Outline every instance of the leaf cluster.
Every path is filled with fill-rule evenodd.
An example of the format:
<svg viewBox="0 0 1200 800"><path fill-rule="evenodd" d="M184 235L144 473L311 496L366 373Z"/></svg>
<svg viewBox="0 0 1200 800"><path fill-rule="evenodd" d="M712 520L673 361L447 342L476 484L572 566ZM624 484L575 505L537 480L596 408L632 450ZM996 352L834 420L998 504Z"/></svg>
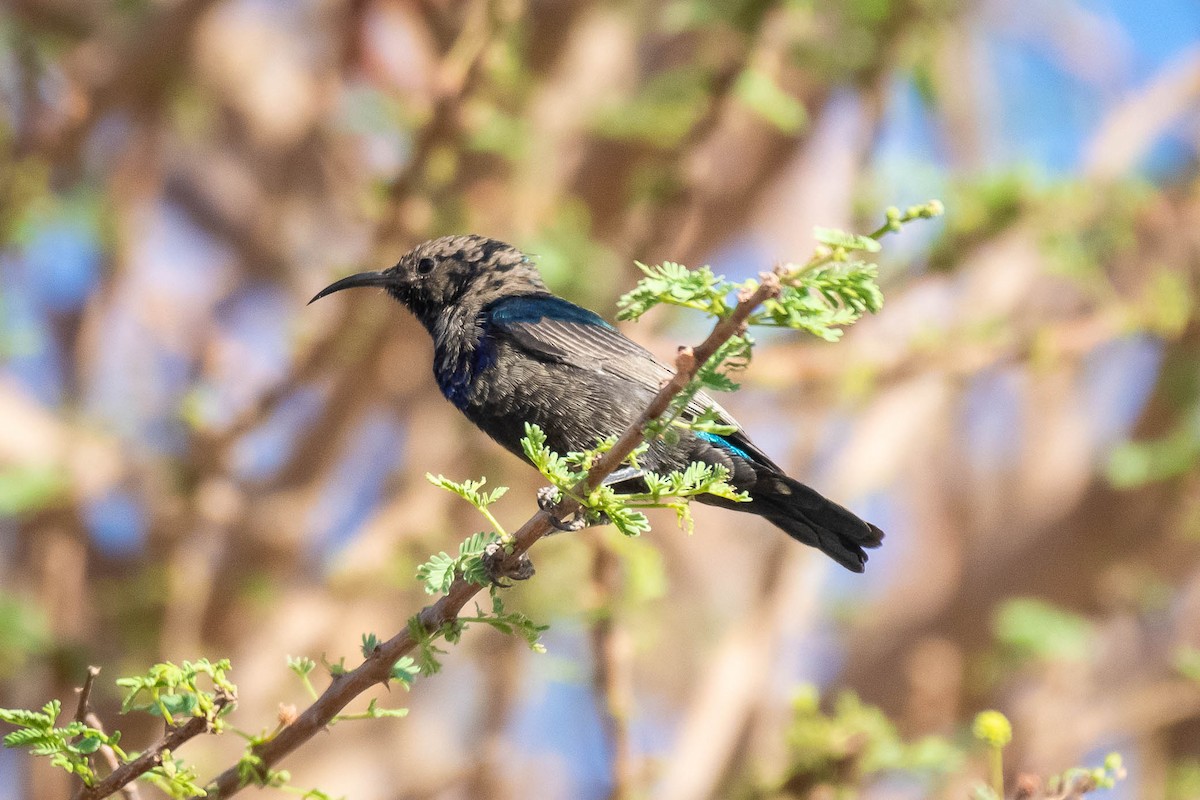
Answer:
<svg viewBox="0 0 1200 800"><path fill-rule="evenodd" d="M486 519L500 537L506 541L510 538L488 507L505 495L509 491L507 487L498 487L490 492L481 491L486 482L486 478L482 478L478 481L467 480L460 483L451 480L441 475L434 476L430 473L426 473L426 479L434 485L456 494L471 503Z"/></svg>
<svg viewBox="0 0 1200 800"><path fill-rule="evenodd" d="M734 283L714 274L708 265L693 270L676 262L666 261L659 265L650 266L639 262L634 262L644 275L635 288L618 299L618 320L635 321L657 305L666 304L689 308L722 318L731 312L735 304L730 302L730 297L739 287Z"/></svg>
<svg viewBox="0 0 1200 800"><path fill-rule="evenodd" d="M44 705L40 711L21 709L0 709L0 720L18 727L4 737L3 744L10 748L27 748L33 755L49 757L53 765L79 777L87 787L94 785L97 780L88 758L106 744L123 760L129 760L118 746L120 732L108 735L79 721L73 721L59 728L55 724L61 712L61 703L54 699Z"/></svg>
<svg viewBox="0 0 1200 800"><path fill-rule="evenodd" d="M418 567L416 577L423 583L426 593L431 595L444 594L448 592L456 576L461 576L468 582L483 586L489 585L491 581L483 562L483 556L489 544L501 541L501 537L494 533L477 532L459 544L459 550L457 556L451 556L443 551L436 553L427 561Z"/></svg>
<svg viewBox="0 0 1200 800"><path fill-rule="evenodd" d="M222 716L232 709L231 699L236 697L237 687L228 680L229 661L201 659L195 662L185 661L179 666L169 662L154 664L145 675L117 679L116 684L126 690L121 712L141 711L162 717L169 726L177 726L176 717L203 717L214 732L222 730ZM61 711L61 703L54 699L38 711L19 709L0 709L0 720L19 727L3 739L6 748L25 747L34 755L49 757L53 765L79 777L86 786L94 786L98 781L89 758L103 746L108 746L123 764L137 757L137 753L127 753L119 747L120 731L109 734L76 720L58 728L55 723ZM157 763L139 777L153 784L171 798L203 797L205 791L196 783L197 771L164 748ZM212 688L207 690L198 684L202 679Z"/></svg>
<svg viewBox="0 0 1200 800"><path fill-rule="evenodd" d="M1084 661L1093 650L1096 634L1093 624L1083 616L1036 598L1028 597L1015 597L1004 602L994 615L992 623L993 631L1005 654L1020 662Z"/></svg>
<svg viewBox="0 0 1200 800"><path fill-rule="evenodd" d="M980 745L987 753L991 774L989 782L974 785L971 796L979 800L997 800L1004 796L1002 751L1012 741L1012 725L999 711L986 710L976 716L972 729L975 745L968 740L929 736L906 741L881 709L864 703L852 692L842 692L825 711L816 687L803 687L794 698L792 719L786 734L789 760L785 773L772 785L761 787L757 796L806 796L819 794L822 788L831 794L851 796L868 781L891 774L903 773L927 783L936 783L960 771ZM1073 768L1047 781L1048 797L1062 797L1070 787L1073 797L1101 788L1110 788L1125 775L1119 754L1110 754L1100 768Z"/></svg>
<svg viewBox="0 0 1200 800"><path fill-rule="evenodd" d="M703 494L711 494L737 501L749 500L747 496L728 483L729 471L722 466L694 463L684 470L663 475L640 469L637 460L648 446L644 445L629 456L628 465L646 484L646 491L634 493L618 492L613 485L600 485L586 497L577 497L590 519L610 521L623 535L636 536L651 529L643 508L670 508L675 511L680 526L690 531L692 523L688 507L688 499ZM584 478L591 463L612 445L611 441L602 442L592 450L558 455L547 446L545 433L537 426L527 423L522 441L523 451L536 468L561 493L571 495ZM710 409L706 414L707 426L715 425L715 416Z"/></svg>
<svg viewBox="0 0 1200 800"><path fill-rule="evenodd" d="M811 258L803 264L787 264L776 271L783 286L779 297L769 300L749 318L748 324L804 330L829 341L838 339L842 329L868 313L876 313L882 306L882 294L877 284L878 265L855 254L873 255L881 250L879 239L913 221L938 216L944 211L938 200L912 206L903 211L894 207L888 209L881 227L867 236L837 229L816 227L813 232L818 244ZM665 262L658 266L637 265L644 275L636 287L618 300L619 320L636 320L656 305L673 305L695 309L719 318L727 318L735 306L730 298L751 293L760 285L755 278L737 284L715 274L707 265L694 270L674 262Z"/></svg>
<svg viewBox="0 0 1200 800"><path fill-rule="evenodd" d="M526 615L520 612L507 610L499 594L494 589L491 593L492 608L490 612L485 612L476 603L476 615L472 617L460 617L459 620L464 623L474 622L487 625L506 635L514 635L524 639L533 652L544 653L546 648L540 642L540 635L548 629L548 625L539 625Z"/></svg>
<svg viewBox="0 0 1200 800"><path fill-rule="evenodd" d="M748 323L753 325L788 328L805 331L828 341L838 341L845 327L851 325L867 313L876 313L882 308L883 296L877 284L878 268L876 264L858 260L825 264L808 269L793 269L794 277L785 278L779 296L766 300L760 310L751 315Z"/></svg>
<svg viewBox="0 0 1200 800"><path fill-rule="evenodd" d="M498 593L496 586L491 586L490 593L492 607L490 611L484 611L477 603L475 616L460 616L435 629L427 629L422 623L418 614L409 619L408 630L416 645L416 657L403 659L398 665L408 663L403 668L414 674L418 672L428 675L436 674L441 668L440 656L446 652L436 644L439 639L451 644L457 644L470 623L485 624L506 635L515 635L523 638L532 650L542 654L546 650L540 642L540 635L549 627L536 623L525 614L507 609Z"/></svg>
<svg viewBox="0 0 1200 800"><path fill-rule="evenodd" d="M785 788L827 786L844 790L861 784L864 779L889 772L904 771L934 777L956 771L964 761L964 756L949 742L939 737L927 737L907 743L881 709L865 704L852 692L844 692L836 698L830 711L822 710L817 690L810 686L800 689L793 701L793 717L786 734L790 765L782 782Z"/></svg>
<svg viewBox="0 0 1200 800"><path fill-rule="evenodd" d="M173 756L170 750L163 749L161 763L144 774L143 779L154 785L167 796L181 800L188 798L203 797L207 794L197 780L199 776L196 768Z"/></svg>
<svg viewBox="0 0 1200 800"><path fill-rule="evenodd" d="M434 485L457 494L479 509L484 509L501 498L508 491L508 487L498 487L490 492L480 491L486 483L486 478L482 478L478 481L468 480L458 483L446 478L442 475L434 476L428 472L425 477Z"/></svg>
<svg viewBox="0 0 1200 800"><path fill-rule="evenodd" d="M154 664L145 675L117 679L116 684L127 690L122 703L122 714L134 710L147 712L162 717L168 725L175 726L175 716L202 716L207 718L214 731L221 731L221 716L232 709L232 704L221 707L218 703L218 692L230 698L236 697L237 687L226 678L231 666L228 658L212 662L207 659L201 659L195 662L183 661L179 667L170 662ZM197 683L202 676L206 676L214 691L205 690Z"/></svg>
<svg viewBox="0 0 1200 800"><path fill-rule="evenodd" d="M11 467L0 470L0 516L8 517L39 510L52 504L66 492L69 480L60 468L38 467Z"/></svg>

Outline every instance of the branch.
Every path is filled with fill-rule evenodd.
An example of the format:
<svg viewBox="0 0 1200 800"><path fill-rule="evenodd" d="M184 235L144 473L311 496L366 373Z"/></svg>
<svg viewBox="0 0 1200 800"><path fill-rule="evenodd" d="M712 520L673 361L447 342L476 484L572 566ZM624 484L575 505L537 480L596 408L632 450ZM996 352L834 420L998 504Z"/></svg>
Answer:
<svg viewBox="0 0 1200 800"><path fill-rule="evenodd" d="M99 750L107 765L111 774L117 772L121 767L121 763L112 747L104 743ZM119 788L127 800L142 800L137 784L133 780ZM93 713L88 711L82 721L90 727L100 731L104 731L103 722Z"/></svg>
<svg viewBox="0 0 1200 800"><path fill-rule="evenodd" d="M553 530L551 519L563 520L582 509L575 497L587 497L643 442L646 426L668 409L672 399L694 379L699 368L729 339L743 330L754 308L780 293L782 266L773 271L763 274L756 290L741 298L730 315L717 323L707 338L695 348L681 347L676 358L676 371L638 418L624 432L613 447L597 461L584 479L552 509L537 512L513 535L511 551L503 561L515 567L522 555L541 538ZM417 642L407 626L404 630L379 646L354 670L333 676L331 684L318 699L271 739L253 748L253 753L259 760L259 778L265 778L267 770L326 728L336 715L358 696L376 684L386 684L393 664L416 648ZM447 594L418 614L417 621L424 632L433 633L454 622L463 608L483 587L459 577L452 584ZM228 798L244 787L238 765L233 765L214 779L205 790L211 795Z"/></svg>
<svg viewBox="0 0 1200 800"><path fill-rule="evenodd" d="M162 764L165 752L173 752L181 745L193 738L210 730L210 717L206 715L191 717L186 723L172 728L156 743L136 758L126 763L94 786L85 788L75 795L75 800L100 800L118 791L155 767ZM211 717L215 719L233 698L223 691L218 690Z"/></svg>
<svg viewBox="0 0 1200 800"><path fill-rule="evenodd" d="M89 702L96 678L101 671L100 667L88 666L84 684L79 690L79 696L74 720L99 731L104 732L103 724L98 716L89 710ZM99 751L109 769L110 774L118 771L121 767L121 763L112 747L106 744L101 744ZM120 788L127 800L140 800L140 794L135 784L131 782ZM79 791L83 791L85 787L81 787Z"/></svg>
<svg viewBox="0 0 1200 800"><path fill-rule="evenodd" d="M100 668L95 666L88 666L84 684L79 691L79 695L76 712L74 718L77 722L84 722L87 715L90 697L94 684L96 678L100 672Z"/></svg>

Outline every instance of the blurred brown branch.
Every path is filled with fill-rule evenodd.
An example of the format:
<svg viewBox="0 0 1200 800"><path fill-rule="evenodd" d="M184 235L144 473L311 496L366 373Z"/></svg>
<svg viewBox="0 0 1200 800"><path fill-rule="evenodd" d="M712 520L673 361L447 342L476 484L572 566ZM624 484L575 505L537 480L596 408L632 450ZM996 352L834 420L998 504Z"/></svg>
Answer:
<svg viewBox="0 0 1200 800"><path fill-rule="evenodd" d="M987 702L1010 709L1019 729L1013 771L1049 774L1095 746L1086 736L1128 736L1139 757L1135 794L1161 796L1172 766L1193 755L1200 715L1171 671L1173 648L1195 644L1197 470L1137 488L1112 487L1104 476L1115 442L1094 432L1117 401L1155 386L1132 437L1184 444L1193 414L1200 217L1196 178L1196 51L1162 36L1151 53L1120 11L1041 4L597 2L122 3L108 8L72 0L14 0L0 9L6 82L0 125L0 292L0 495L25 474L54 477L46 503L0 524L0 624L0 706L68 696L86 665L228 652L250 688L241 713L266 717L288 687L278 652L339 652L418 596L401 575L468 515L417 479L423 469L501 477L521 498L534 488L516 463L458 421L425 375L429 354L409 319L346 303L299 317L259 306L303 303L326 269L385 266L413 242L468 229L507 239L540 256L548 280L574 301L606 309L638 259L739 266L806 247L810 221L849 227L856 213L934 179L963 189L927 269L884 266L888 307L837 346L765 340L731 410L832 497L883 504L898 530L861 592L848 593L799 556L777 566L775 540L699 511L701 541L654 533L670 598L619 611L632 652L611 665L640 682L631 718L677 744L662 760L632 745L635 780L688 777L712 796L744 782L782 746L795 637L831 636L847 655L837 679L878 700L907 731L952 735L966 710ZM451 680L425 682L414 702L455 709L393 726L345 726L296 776L370 798L385 773L398 797L461 791L501 800L536 770L539 791L553 796L577 755L510 730L547 706L495 687L563 680L510 647L494 672L489 646L458 655L463 668L486 672L487 699ZM1084 616L1105 640L1082 664L1003 669L995 684L979 679L1000 647L989 619L1017 593L1032 594ZM1066 112L1082 126L1075 167L1048 171L1011 192L992 176L1022 173L1012 156L1038 160L1042 142L1006 142L1014 94L1049 121ZM544 546L543 576L519 598L537 615L592 622L578 547ZM62 284L64 228L90 230L99 263L78 307L29 315ZM803 615L759 632L745 685L710 696L710 678L800 581L813 595ZM398 431L370 501L335 467L355 458L367 420ZM991 58L1015 44L1045 62L1039 95ZM797 125L778 125L744 94L750 76L776 89L773 102L803 109ZM72 788L34 763L17 771L30 800L67 796ZM645 331L678 321L664 313L638 331L653 351L669 353L677 338ZM150 742L159 736L155 721L130 716L123 741ZM30 607L32 638L12 640L11 604ZM980 463L979 429L1006 444L1005 458ZM1133 374L1112 354L1131 349L1154 363ZM350 497L366 519L352 534L338 513ZM705 718L735 721L707 740L691 729ZM267 468L256 462L271 437L287 439ZM234 758L229 737L210 739L219 759ZM785 573L764 598L764 564ZM123 503L138 509L140 523L110 514ZM643 123L632 132L605 127L612 118ZM303 423L288 416L315 396ZM92 703L112 703L100 681ZM402 766L386 753L419 753ZM597 648L613 644L599 622Z"/></svg>
<svg viewBox="0 0 1200 800"><path fill-rule="evenodd" d="M592 686L597 708L602 720L611 754L610 765L612 787L609 797L613 800L621 800L630 796L634 788L635 773L629 729L633 705L632 690L632 661L628 636L617 616L617 601L621 588L620 561L609 545L600 538L592 535L590 543L592 565L591 570L592 620L590 635L593 670Z"/></svg>

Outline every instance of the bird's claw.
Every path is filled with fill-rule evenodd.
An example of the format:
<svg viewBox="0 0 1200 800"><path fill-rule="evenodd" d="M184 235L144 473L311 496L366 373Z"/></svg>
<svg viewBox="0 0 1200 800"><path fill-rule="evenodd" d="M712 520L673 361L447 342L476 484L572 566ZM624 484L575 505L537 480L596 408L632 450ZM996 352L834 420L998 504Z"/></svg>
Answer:
<svg viewBox="0 0 1200 800"><path fill-rule="evenodd" d="M552 515L549 518L550 524L559 532L576 532L588 526L586 518L578 513L573 515L563 522Z"/></svg>
<svg viewBox="0 0 1200 800"><path fill-rule="evenodd" d="M540 509L544 511L550 511L559 501L561 495L556 486L545 486L538 489L537 494L537 503Z"/></svg>
<svg viewBox="0 0 1200 800"><path fill-rule="evenodd" d="M482 560L485 571L492 585L504 588L512 587L512 581L520 581L527 580L535 575L535 568L529 556L525 553L514 555L506 551L504 545L499 542L492 542L485 547Z"/></svg>
<svg viewBox="0 0 1200 800"><path fill-rule="evenodd" d="M575 532L591 526L610 524L611 520L605 513L581 509L571 515L565 520L560 520L554 512L557 505L561 498L561 492L554 486L547 486L539 489L537 493L537 502L540 509L546 512L551 526L560 532Z"/></svg>

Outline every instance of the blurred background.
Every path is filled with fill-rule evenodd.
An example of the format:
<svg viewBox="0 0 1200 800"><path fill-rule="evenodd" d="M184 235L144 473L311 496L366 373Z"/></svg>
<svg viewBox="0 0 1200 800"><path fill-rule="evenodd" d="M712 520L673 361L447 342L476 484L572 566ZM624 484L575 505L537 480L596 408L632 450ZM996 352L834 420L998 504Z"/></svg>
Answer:
<svg viewBox="0 0 1200 800"><path fill-rule="evenodd" d="M305 308L315 291L347 273L390 266L411 245L444 232L479 232L533 253L554 290L609 317L643 262L673 260L739 277L812 252L812 225L874 230L886 207L942 198L948 214L889 238L882 259L886 308L834 346L796 335L762 336L741 392L721 400L779 463L888 531L862 577L847 573L758 520L702 507L690 538L665 515L638 541L606 528L552 538L535 548L538 577L507 594L506 603L549 625L544 656L490 630L473 629L410 694L378 692L382 704L412 708L407 719L343 723L286 761L296 785L350 798L830 797L830 786L857 786L867 798L965 797L986 766L969 744L972 715L994 706L1015 724L1006 771L1050 775L1120 750L1130 773L1111 798L1200 798L1200 6L1192 0L660 0L656 2L369 0L7 0L0 20L0 706L38 707L57 696L69 710L88 663L104 667L92 702L132 750L156 738L155 719L118 716L115 678L162 660L231 657L241 698L232 723L253 732L275 727L277 704L307 701L284 656L356 660L362 632L391 636L425 601L414 566L484 525L471 507L423 480L425 471L513 486L497 513L514 528L532 513L536 474L471 428L436 391L427 334L383 293L350 292ZM67 797L67 779L23 753L0 750L0 799ZM705 332L703 319L664 311L625 331L664 357ZM197 739L180 752L208 778L237 760L241 738Z"/></svg>

